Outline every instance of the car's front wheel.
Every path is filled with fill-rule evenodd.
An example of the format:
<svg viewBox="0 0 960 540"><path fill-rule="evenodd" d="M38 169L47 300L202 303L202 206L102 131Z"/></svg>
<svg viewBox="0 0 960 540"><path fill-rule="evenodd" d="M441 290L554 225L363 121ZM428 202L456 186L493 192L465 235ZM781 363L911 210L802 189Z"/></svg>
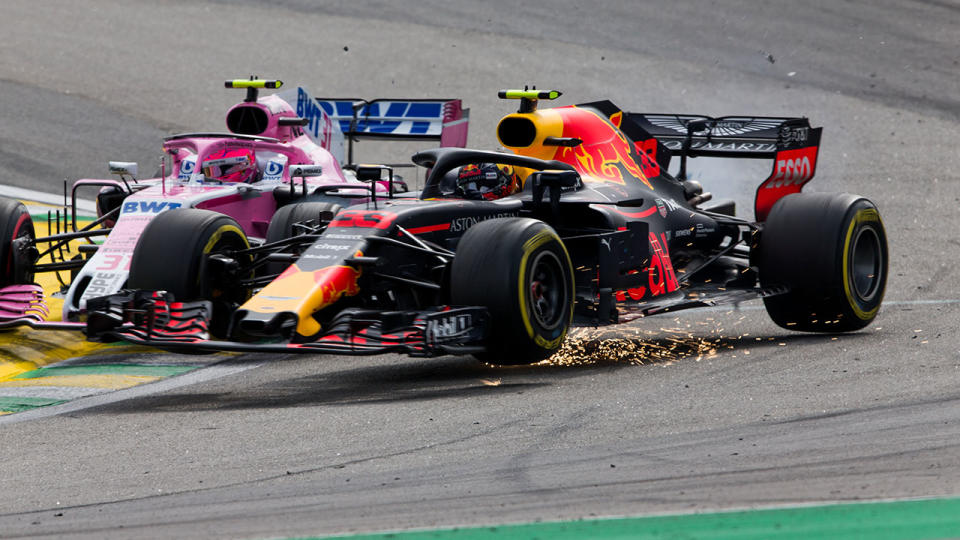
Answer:
<svg viewBox="0 0 960 540"><path fill-rule="evenodd" d="M451 298L453 305L486 306L490 316L490 334L486 344L487 352L478 356L482 361L503 365L535 363L548 357L559 349L571 324L574 304L573 270L569 255L561 239L551 227L540 221L527 218L502 218L482 222L472 227L459 242L451 271Z"/></svg>
<svg viewBox="0 0 960 540"><path fill-rule="evenodd" d="M36 236L32 219L25 206L18 201L4 198L0 198L0 287L17 284L28 284L34 282L34 269L38 254L35 244Z"/></svg>
<svg viewBox="0 0 960 540"><path fill-rule="evenodd" d="M249 289L238 284L241 279L250 276L243 273L243 268L250 265L250 256L235 254L250 247L246 235L235 220L225 215L202 209L176 209L161 213L150 222L144 230L133 253L128 281L128 288L143 290L163 290L173 294L179 301L208 300L213 303L213 316L211 322L211 333L222 337L227 331L230 316L235 308L249 297Z"/></svg>

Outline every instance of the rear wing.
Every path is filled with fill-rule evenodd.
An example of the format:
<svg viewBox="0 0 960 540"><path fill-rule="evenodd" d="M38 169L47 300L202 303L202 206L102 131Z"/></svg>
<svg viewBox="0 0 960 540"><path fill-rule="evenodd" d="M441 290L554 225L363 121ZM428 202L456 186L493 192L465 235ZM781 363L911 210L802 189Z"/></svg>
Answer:
<svg viewBox="0 0 960 540"><path fill-rule="evenodd" d="M812 128L807 118L730 116L715 118L701 115L626 113L629 118L655 138L673 154L681 157L680 180L685 176L685 162L687 157L774 159L773 171L757 189L755 200L756 221L764 221L773 205L785 195L799 192L814 176L822 128Z"/></svg>
<svg viewBox="0 0 960 540"><path fill-rule="evenodd" d="M469 109L464 109L460 99L380 99L368 100L353 98L317 98L316 101L348 140L348 162L353 163L353 141L360 138L396 140L422 140L439 141L441 147L464 147L467 140Z"/></svg>
<svg viewBox="0 0 960 540"><path fill-rule="evenodd" d="M716 118L701 115L669 114L627 113L628 117L667 147L675 155L748 158L770 159L774 157L779 149L804 143L810 138L812 132L821 128L811 128L807 118L729 116Z"/></svg>

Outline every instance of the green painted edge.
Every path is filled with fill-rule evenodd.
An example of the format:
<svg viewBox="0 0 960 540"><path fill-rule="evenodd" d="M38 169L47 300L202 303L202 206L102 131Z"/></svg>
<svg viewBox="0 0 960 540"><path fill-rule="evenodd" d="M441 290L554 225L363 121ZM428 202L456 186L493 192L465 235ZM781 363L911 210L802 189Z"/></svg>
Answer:
<svg viewBox="0 0 960 540"><path fill-rule="evenodd" d="M166 377L177 375L196 369L202 366L194 365L161 365L139 364L95 364L91 365L65 366L54 366L44 367L18 374L8 380L16 380L31 379L55 376L76 375L120 375Z"/></svg>
<svg viewBox="0 0 960 540"><path fill-rule="evenodd" d="M46 406L56 405L66 402L63 400L48 398L24 397L0 397L0 411L4 412L15 413Z"/></svg>
<svg viewBox="0 0 960 540"><path fill-rule="evenodd" d="M960 498L935 499L858 503L692 514L532 523L463 528L392 532L371 534L306 537L301 540L341 539L358 540L423 540L440 538L453 540L522 539L577 540L584 539L621 540L634 539L716 539L757 540L770 538L785 539L839 539L860 538L878 540L960 538Z"/></svg>

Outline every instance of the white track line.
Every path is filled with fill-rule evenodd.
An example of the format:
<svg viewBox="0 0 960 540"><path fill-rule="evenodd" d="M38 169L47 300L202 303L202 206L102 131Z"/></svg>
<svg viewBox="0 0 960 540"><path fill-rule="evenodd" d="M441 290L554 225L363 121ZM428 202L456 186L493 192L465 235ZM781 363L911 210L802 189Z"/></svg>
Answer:
<svg viewBox="0 0 960 540"><path fill-rule="evenodd" d="M22 188L12 186L0 185L0 196L13 198L60 206L63 205L64 199L62 194L60 195ZM78 199L77 204L79 210L95 214L96 210L96 206L93 201Z"/></svg>

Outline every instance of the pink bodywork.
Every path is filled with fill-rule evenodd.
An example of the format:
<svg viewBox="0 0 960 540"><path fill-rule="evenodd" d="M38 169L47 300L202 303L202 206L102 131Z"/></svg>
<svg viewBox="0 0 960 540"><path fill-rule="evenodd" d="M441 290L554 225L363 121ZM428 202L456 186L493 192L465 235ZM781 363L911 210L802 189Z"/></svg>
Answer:
<svg viewBox="0 0 960 540"><path fill-rule="evenodd" d="M267 127L257 136L219 134L173 137L165 141L163 149L172 159L172 166L165 177L140 181L139 185L148 185L123 199L121 212L111 232L73 281L64 301L64 321L69 320L74 313L82 310L86 299L114 293L122 289L126 281L135 247L146 226L159 213L176 208L194 208L207 209L233 217L249 237L263 238L278 205L272 190L291 183L290 165L321 165L322 175L293 179L292 189L299 194L305 181L307 194L322 186L356 186L363 189L343 191L348 194L361 195L351 201L362 204L370 198L368 184L346 176L329 149L333 137L320 137L318 141L313 140L298 125L280 125L280 118L297 118L296 113L287 102L275 96L264 96L256 102L243 102L233 108L261 109L266 115ZM249 184L209 182L191 174L179 174L188 157L198 170L209 155L232 149L250 149L259 155L283 156L287 159L281 175ZM78 180L75 186L121 186L116 180ZM0 305L0 318L7 311L18 314L20 307L8 302ZM26 292L18 291L0 299L18 301ZM378 196L387 196L387 185L377 185ZM76 290L79 282L84 282L83 290ZM333 126L327 118L330 131Z"/></svg>

